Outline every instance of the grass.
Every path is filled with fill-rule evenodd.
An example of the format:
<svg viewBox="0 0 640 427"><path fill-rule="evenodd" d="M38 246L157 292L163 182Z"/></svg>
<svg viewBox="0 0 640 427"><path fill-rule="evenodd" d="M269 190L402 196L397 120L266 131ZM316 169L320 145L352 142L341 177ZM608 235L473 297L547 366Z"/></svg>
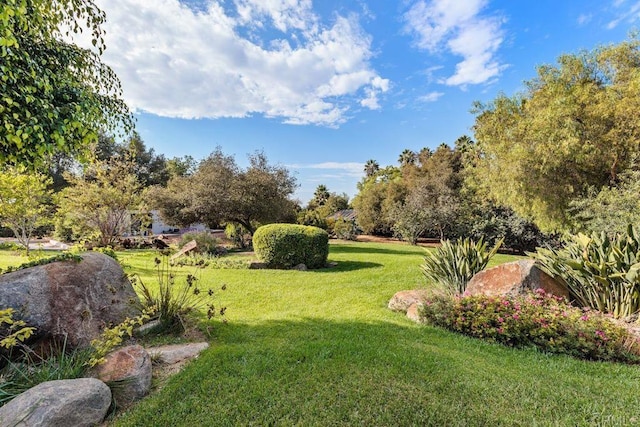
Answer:
<svg viewBox="0 0 640 427"><path fill-rule="evenodd" d="M544 425L630 425L640 422L640 409L636 403L640 388L640 372L637 367L580 361L561 356L551 356L531 350L514 350L413 323L386 308L388 300L396 291L425 286L420 270L423 249L404 245L342 242L331 245L330 260L339 263L336 268L310 271L230 270L200 270L200 281L216 289L225 282L229 289L219 297L227 307L228 326L212 322L211 347L165 384L164 388L109 422L117 426L169 426L296 425L313 426L356 425L521 426ZM153 275L153 256L148 252L119 253L129 269L148 279ZM500 254L493 259L491 265L515 259Z"/></svg>

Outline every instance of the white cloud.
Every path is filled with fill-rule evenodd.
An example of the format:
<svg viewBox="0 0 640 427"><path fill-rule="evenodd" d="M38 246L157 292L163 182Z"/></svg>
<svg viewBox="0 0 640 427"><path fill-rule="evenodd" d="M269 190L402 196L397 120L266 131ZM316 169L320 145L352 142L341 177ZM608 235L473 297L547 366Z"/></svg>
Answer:
<svg viewBox="0 0 640 427"><path fill-rule="evenodd" d="M618 0L613 2L613 6L618 9L623 9L616 13L616 18L609 22L607 26L608 29L613 29L618 26L621 22L626 21L631 24L632 24L640 19L640 1L632 1L630 5L627 0Z"/></svg>
<svg viewBox="0 0 640 427"><path fill-rule="evenodd" d="M431 92L427 94L419 97L417 101L426 102L424 103L434 102L444 95L444 93L440 92Z"/></svg>
<svg viewBox="0 0 640 427"><path fill-rule="evenodd" d="M339 174L333 174L332 177L341 176L346 176L359 177L364 175L364 163L354 162L322 162L324 163L310 164L297 164L287 165L287 167L294 169L319 169L337 171L343 171Z"/></svg>
<svg viewBox="0 0 640 427"><path fill-rule="evenodd" d="M336 16L332 25L323 24L312 9L311 0L212 0L196 11L175 0L121 0L117 1L99 0L99 5L106 13L106 51L103 58L116 72L122 81L125 99L133 109L168 117L197 118L244 117L256 114L282 119L285 123L336 126L346 121L349 108L358 104L373 109L379 108L378 96L388 90L389 82L378 75L369 62L372 56L370 37L362 31L356 16Z"/></svg>
<svg viewBox="0 0 640 427"><path fill-rule="evenodd" d="M480 14L487 4L487 0L420 0L415 2L404 16L406 23L405 30L415 36L415 43L418 48L434 53L444 51L448 51L458 56L462 57L462 61L458 63L454 74L444 80L447 85L461 85L486 83L501 73L505 66L500 64L496 58L496 54L503 40L502 20L495 17L484 17Z"/></svg>
<svg viewBox="0 0 640 427"><path fill-rule="evenodd" d="M577 22L580 26L588 24L593 19L593 15L591 14L580 14L578 17Z"/></svg>

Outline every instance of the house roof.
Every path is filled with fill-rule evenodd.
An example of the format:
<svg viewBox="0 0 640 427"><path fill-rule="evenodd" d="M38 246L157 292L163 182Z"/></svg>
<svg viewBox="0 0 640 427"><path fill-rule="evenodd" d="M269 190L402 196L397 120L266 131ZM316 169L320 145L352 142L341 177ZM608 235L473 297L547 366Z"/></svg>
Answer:
<svg viewBox="0 0 640 427"><path fill-rule="evenodd" d="M330 216L326 218L328 219L332 219L336 220L339 219L343 219L351 221L355 221L357 216L356 210L352 209L345 209L347 210L342 210L337 212Z"/></svg>

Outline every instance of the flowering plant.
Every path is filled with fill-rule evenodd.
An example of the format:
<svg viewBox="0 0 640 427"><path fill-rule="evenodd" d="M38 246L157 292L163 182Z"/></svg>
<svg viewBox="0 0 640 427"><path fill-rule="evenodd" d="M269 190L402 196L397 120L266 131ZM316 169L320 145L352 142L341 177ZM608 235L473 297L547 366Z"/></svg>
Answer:
<svg viewBox="0 0 640 427"><path fill-rule="evenodd" d="M581 309L571 306L562 298L548 294L539 289L524 296L486 296L482 295L454 297L446 296L434 296L421 307L421 317L425 322L457 332L514 347L534 347L552 353L561 353L588 360L620 361L630 363L640 363L640 342L624 327L616 323L609 317L588 308Z"/></svg>

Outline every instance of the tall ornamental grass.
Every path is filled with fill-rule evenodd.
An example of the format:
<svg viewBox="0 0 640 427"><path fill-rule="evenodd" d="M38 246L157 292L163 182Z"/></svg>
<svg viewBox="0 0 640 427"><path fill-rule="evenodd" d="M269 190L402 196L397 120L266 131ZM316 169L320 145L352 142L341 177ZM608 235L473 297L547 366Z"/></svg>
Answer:
<svg viewBox="0 0 640 427"><path fill-rule="evenodd" d="M604 233L594 233L589 236L582 234L572 236L563 249L538 249L537 253L533 254L543 270L561 282L568 288L571 298L578 305L595 309L602 312L611 314L617 318L623 318L636 314L640 311L640 235L630 224L626 232L609 237Z"/></svg>
<svg viewBox="0 0 640 427"><path fill-rule="evenodd" d="M491 259L497 252L504 239L499 240L493 248L489 250L486 243L481 239L476 242L470 239L465 239L458 239L454 242L447 240L441 242L441 246L434 250L426 253L422 267L423 273L427 280L446 293L452 295L461 295L466 289L468 283L475 274L483 270Z"/></svg>

